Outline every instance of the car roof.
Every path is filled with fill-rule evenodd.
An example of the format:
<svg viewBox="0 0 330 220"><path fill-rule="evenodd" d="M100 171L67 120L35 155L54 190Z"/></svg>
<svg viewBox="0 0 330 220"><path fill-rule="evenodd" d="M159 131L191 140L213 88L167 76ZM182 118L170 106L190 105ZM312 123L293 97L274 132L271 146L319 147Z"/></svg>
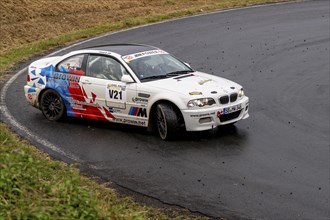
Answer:
<svg viewBox="0 0 330 220"><path fill-rule="evenodd" d="M139 44L110 44L106 45L99 45L86 48L83 49L94 50L112 52L119 54L123 56L137 53L145 51L154 50L159 48L157 48L152 46Z"/></svg>

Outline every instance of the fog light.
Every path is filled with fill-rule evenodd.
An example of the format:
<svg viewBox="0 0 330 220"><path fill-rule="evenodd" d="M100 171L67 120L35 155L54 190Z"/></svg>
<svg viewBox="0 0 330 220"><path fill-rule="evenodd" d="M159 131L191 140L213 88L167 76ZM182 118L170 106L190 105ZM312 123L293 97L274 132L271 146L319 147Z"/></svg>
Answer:
<svg viewBox="0 0 330 220"><path fill-rule="evenodd" d="M199 119L199 123L203 124L204 123L208 123L212 121L211 117L204 117L206 118L201 118Z"/></svg>

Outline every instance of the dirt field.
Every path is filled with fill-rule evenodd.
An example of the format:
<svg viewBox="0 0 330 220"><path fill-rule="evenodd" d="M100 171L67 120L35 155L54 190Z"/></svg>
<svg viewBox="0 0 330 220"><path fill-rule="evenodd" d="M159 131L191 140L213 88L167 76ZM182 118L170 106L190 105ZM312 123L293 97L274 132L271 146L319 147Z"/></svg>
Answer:
<svg viewBox="0 0 330 220"><path fill-rule="evenodd" d="M1 0L0 6L1 22L1 33L0 37L1 41L0 52L3 52L14 46L18 46L22 44L58 35L65 32L71 32L76 30L91 27L103 23L109 23L121 20L128 16L139 16L159 13L163 11L175 10L178 8L186 7L200 1L192 1L182 0L178 1L162 0L142 0L138 1L130 0L100 0L96 1L84 0L61 0L57 1L47 0L42 0L38 1L32 0Z"/></svg>
<svg viewBox="0 0 330 220"><path fill-rule="evenodd" d="M0 0L0 14L1 18L0 23L0 55L13 48L19 47L28 43L43 39L47 39L61 34L75 31L106 23L110 23L131 18L139 17L147 15L155 15L167 13L190 8L196 10L196 7L202 10L206 10L210 8L223 8L232 7L238 5L245 5L266 2L265 0L120 0L99 0L95 1L87 0L60 0L56 1L50 0Z"/></svg>

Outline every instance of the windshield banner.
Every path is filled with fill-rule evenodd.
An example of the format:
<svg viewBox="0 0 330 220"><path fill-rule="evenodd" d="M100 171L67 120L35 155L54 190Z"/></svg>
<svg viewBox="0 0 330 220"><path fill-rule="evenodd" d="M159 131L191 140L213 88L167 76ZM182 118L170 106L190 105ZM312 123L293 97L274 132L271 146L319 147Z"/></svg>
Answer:
<svg viewBox="0 0 330 220"><path fill-rule="evenodd" d="M128 63L133 60L136 59L144 57L149 56L160 54L168 54L168 53L162 50L149 50L151 51L146 51L137 53L124 56L121 58L127 63Z"/></svg>

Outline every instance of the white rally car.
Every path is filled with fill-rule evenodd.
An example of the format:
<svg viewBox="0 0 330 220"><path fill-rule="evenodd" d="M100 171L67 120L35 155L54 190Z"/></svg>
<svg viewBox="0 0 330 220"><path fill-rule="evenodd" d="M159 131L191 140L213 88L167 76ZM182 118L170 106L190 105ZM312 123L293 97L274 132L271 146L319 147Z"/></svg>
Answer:
<svg viewBox="0 0 330 220"><path fill-rule="evenodd" d="M26 99L33 106L39 108L48 120L57 121L66 116L114 122L147 127L152 130L157 130L161 139L170 139L176 136L181 130L198 131L212 129L221 125L232 124L242 119L248 118L249 99L244 93L242 86L229 80L193 70L189 65L179 60L161 49L145 45L127 44L99 46L71 52L63 56L50 57L41 59L34 62L28 67L27 83L24 87Z"/></svg>

